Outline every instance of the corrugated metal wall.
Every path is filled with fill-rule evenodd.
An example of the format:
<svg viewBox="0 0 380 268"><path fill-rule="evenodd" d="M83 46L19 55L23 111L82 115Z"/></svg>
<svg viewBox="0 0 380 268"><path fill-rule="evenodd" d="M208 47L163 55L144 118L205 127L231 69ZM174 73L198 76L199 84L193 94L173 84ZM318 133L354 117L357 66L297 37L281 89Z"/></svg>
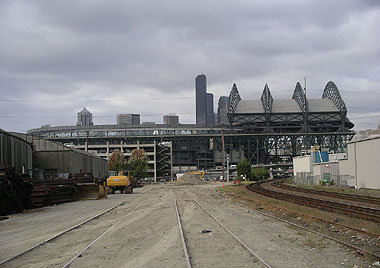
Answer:
<svg viewBox="0 0 380 268"><path fill-rule="evenodd" d="M108 165L108 161L92 154L51 141L29 135L18 133L12 133L21 139L32 143L34 147L34 154L35 156L33 168L36 168L48 170L54 170L58 173L69 173L73 174L78 173L91 173L96 178L103 178L107 176Z"/></svg>
<svg viewBox="0 0 380 268"><path fill-rule="evenodd" d="M10 167L15 167L17 173L26 173L32 169L33 161L33 148L31 144L24 140L18 137L4 131L0 129L0 163L6 165Z"/></svg>

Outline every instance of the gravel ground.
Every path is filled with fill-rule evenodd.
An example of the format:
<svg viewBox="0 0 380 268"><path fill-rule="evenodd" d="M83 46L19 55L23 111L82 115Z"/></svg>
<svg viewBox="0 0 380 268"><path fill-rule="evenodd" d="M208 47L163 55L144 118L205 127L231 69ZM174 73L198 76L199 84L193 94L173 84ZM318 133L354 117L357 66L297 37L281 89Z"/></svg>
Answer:
<svg viewBox="0 0 380 268"><path fill-rule="evenodd" d="M12 216L8 220L0 221L0 261L25 249L59 232L125 200L126 204L80 228L61 237L13 262L8 263L3 267L60 267L89 242L117 221L121 222L73 263L70 267L186 267L183 249L181 244L173 198L173 189L176 196L193 267L261 267L258 262L199 207L191 198L196 196L197 200L273 267L369 267L369 263L353 252L334 243L259 214L242 205L234 204L228 199L216 192L216 184L191 186L148 186L138 189L131 195L115 194L104 200L74 202L46 208ZM145 201L127 217L126 215L142 201ZM200 233L208 228L211 233Z"/></svg>
<svg viewBox="0 0 380 268"><path fill-rule="evenodd" d="M306 196L323 200L335 202L340 202L357 206L369 207L370 208L380 209L380 204L373 204L366 202L350 200L346 199L342 199L338 197L326 196L320 195L317 193L310 192L310 193L301 192L297 191L297 188L293 189L286 189L278 187L276 187L268 183L269 184L262 184L263 188L274 191L284 193L300 196Z"/></svg>

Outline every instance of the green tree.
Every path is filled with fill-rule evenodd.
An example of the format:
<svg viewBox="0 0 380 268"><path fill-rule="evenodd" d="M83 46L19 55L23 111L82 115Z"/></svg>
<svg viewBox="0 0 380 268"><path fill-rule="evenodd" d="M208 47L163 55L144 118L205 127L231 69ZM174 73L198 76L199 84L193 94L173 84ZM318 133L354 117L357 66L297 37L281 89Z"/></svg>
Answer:
<svg viewBox="0 0 380 268"><path fill-rule="evenodd" d="M126 161L125 157L121 151L117 149L112 153L112 154L108 162L108 169L111 171L116 171L117 173L124 170L126 166Z"/></svg>
<svg viewBox="0 0 380 268"><path fill-rule="evenodd" d="M144 150L140 149L135 149L133 150L132 150L130 158L129 158L127 167L129 171L131 176L136 179L140 179L145 177L147 176L148 166L148 157Z"/></svg>
<svg viewBox="0 0 380 268"><path fill-rule="evenodd" d="M237 164L237 177L240 179L242 175L249 179L251 175L251 164L248 160L244 158Z"/></svg>

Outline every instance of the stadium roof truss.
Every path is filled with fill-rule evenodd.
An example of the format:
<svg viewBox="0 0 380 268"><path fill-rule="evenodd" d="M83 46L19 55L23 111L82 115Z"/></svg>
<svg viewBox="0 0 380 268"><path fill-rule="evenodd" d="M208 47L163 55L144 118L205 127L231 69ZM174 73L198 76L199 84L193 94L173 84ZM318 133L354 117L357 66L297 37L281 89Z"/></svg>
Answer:
<svg viewBox="0 0 380 268"><path fill-rule="evenodd" d="M354 126L346 117L347 113L346 105L342 99L336 85L331 81L327 83L321 99L307 99L304 91L299 82L297 83L291 100L275 100L273 97L267 84L265 84L260 100L242 100L238 91L236 84L233 85L228 102L228 117L232 128L238 128L248 133L277 133L312 132L316 133L321 132L326 132L347 131Z"/></svg>

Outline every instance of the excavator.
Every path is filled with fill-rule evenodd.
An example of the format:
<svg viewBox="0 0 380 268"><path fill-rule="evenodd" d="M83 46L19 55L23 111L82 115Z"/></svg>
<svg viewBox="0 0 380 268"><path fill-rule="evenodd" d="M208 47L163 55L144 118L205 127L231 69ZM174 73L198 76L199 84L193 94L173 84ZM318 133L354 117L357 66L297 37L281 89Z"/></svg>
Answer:
<svg viewBox="0 0 380 268"><path fill-rule="evenodd" d="M193 171L188 174L195 174L200 175L200 179L202 179L205 173L203 169L202 171Z"/></svg>
<svg viewBox="0 0 380 268"><path fill-rule="evenodd" d="M120 191L120 193L133 193L133 187L131 181L131 177L129 173L129 171L127 176L126 177L122 171L120 171L117 176L116 174L115 176L116 172L110 172L110 176L107 178L106 182L106 186L109 187L110 193L114 194L116 191Z"/></svg>

